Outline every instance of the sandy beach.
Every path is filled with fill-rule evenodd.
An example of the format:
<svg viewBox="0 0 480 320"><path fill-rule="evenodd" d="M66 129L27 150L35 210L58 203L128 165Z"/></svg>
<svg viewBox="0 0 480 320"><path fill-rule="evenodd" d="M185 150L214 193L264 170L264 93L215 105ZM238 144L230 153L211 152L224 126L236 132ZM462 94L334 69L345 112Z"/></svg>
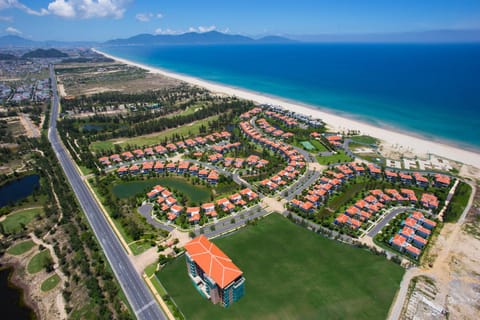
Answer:
<svg viewBox="0 0 480 320"><path fill-rule="evenodd" d="M427 140L416 136L390 129L377 127L363 122L339 116L322 110L315 107L289 101L280 98L264 95L260 93L231 87L225 85L214 83L190 76L175 73L158 68L152 67L113 56L96 49L92 49L95 51L119 62L139 67L147 70L150 72L159 74L176 79L198 86L203 87L215 93L221 93L253 101L262 104L266 104L277 105L289 110L299 113L322 119L332 131L358 130L362 133L382 140L387 146L402 147L422 157L432 154L442 157L460 162L480 168L480 154L475 152L465 150L449 145Z"/></svg>

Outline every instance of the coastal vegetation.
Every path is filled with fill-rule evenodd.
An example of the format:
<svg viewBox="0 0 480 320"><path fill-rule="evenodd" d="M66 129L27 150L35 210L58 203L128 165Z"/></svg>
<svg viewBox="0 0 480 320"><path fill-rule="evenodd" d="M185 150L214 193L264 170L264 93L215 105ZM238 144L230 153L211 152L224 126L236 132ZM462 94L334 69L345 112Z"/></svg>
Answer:
<svg viewBox="0 0 480 320"><path fill-rule="evenodd" d="M472 190L471 186L467 183L463 182L460 182L456 189L448 207L445 212L444 217L444 222L456 222L460 217L464 211L468 204Z"/></svg>
<svg viewBox="0 0 480 320"><path fill-rule="evenodd" d="M186 318L205 319L218 319L226 317L230 319L261 318L307 318L313 315L329 318L385 319L391 303L404 272L401 267L369 252L362 250L324 238L293 224L278 214L272 214L256 223L230 236L213 241L224 251L243 272L246 279L246 296L226 309L212 304L198 293L187 274L183 256L168 264L156 274L166 289L168 295L163 299L172 299Z"/></svg>

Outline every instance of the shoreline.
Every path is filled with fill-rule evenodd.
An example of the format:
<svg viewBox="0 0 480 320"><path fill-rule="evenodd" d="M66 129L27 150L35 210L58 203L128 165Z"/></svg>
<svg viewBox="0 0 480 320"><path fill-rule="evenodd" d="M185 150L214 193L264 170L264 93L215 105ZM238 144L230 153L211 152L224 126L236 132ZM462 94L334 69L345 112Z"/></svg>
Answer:
<svg viewBox="0 0 480 320"><path fill-rule="evenodd" d="M29 287L22 279L19 275L20 262L11 261L7 260L8 261L0 261L0 270L4 271L8 270L9 273L7 281L7 285L13 289L19 292L19 300L18 302L20 307L28 309L35 315L36 319L40 319L40 312L39 308L37 304L31 296Z"/></svg>
<svg viewBox="0 0 480 320"><path fill-rule="evenodd" d="M463 149L437 141L426 140L427 138L408 132L402 132L396 128L386 127L380 127L347 117L339 115L321 109L303 103L248 90L211 82L191 76L176 73L156 67L152 67L147 65L111 55L100 50L92 48L92 50L116 61L141 68L153 73L176 79L184 82L204 88L214 93L224 94L250 100L260 104L268 104L280 106L287 110L313 117L319 118L327 124L328 128L334 131L355 130L359 130L361 134L368 135L379 139L383 142L393 146L398 145L410 149L414 153L422 157L429 156L430 154L460 162L480 168L480 153L473 151Z"/></svg>

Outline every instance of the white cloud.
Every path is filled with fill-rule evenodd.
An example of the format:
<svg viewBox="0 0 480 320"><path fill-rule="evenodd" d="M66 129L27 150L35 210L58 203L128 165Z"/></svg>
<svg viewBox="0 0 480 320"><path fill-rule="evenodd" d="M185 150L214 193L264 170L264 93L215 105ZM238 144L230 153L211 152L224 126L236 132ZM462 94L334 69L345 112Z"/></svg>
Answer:
<svg viewBox="0 0 480 320"><path fill-rule="evenodd" d="M5 32L17 35L21 35L22 33L21 31L13 27L7 27L5 30Z"/></svg>
<svg viewBox="0 0 480 320"><path fill-rule="evenodd" d="M13 17L11 16L0 16L0 21L5 22L11 22L13 21Z"/></svg>
<svg viewBox="0 0 480 320"><path fill-rule="evenodd" d="M159 35L175 35L185 33L182 31L169 29L169 28L166 29L158 28L154 31L154 34Z"/></svg>
<svg viewBox="0 0 480 320"><path fill-rule="evenodd" d="M203 26L193 27L189 27L188 32L192 32L203 33L213 31L217 29L216 26L212 25L213 26Z"/></svg>
<svg viewBox="0 0 480 320"><path fill-rule="evenodd" d="M0 10L10 8L16 8L21 10L27 13L32 15L41 16L49 14L49 12L45 9L43 9L43 8L38 11L34 10L27 6L17 0L0 0Z"/></svg>
<svg viewBox="0 0 480 320"><path fill-rule="evenodd" d="M123 17L125 10L125 8L129 0L53 0L48 6L48 11L59 16L69 18L78 18L83 19L96 18L113 17L118 19Z"/></svg>
<svg viewBox="0 0 480 320"><path fill-rule="evenodd" d="M133 0L56 0L50 1L47 7L49 9L42 8L36 11L17 0L0 0L0 10L10 8L16 8L22 10L28 14L40 16L51 14L66 18L75 18L82 19L97 18L112 17L117 19L122 18L125 12L127 4Z"/></svg>
<svg viewBox="0 0 480 320"><path fill-rule="evenodd" d="M164 34L173 35L182 34L188 32L203 33L213 31L217 29L216 26L212 25L213 26L207 26L189 27L186 31L184 30L174 30L167 28L168 29L157 28L154 32L154 34ZM225 30L229 30L228 28Z"/></svg>
<svg viewBox="0 0 480 320"><path fill-rule="evenodd" d="M159 13L155 14L151 13L137 13L135 17L138 21L143 22L148 22L154 17L159 19L163 18L163 14Z"/></svg>
<svg viewBox="0 0 480 320"><path fill-rule="evenodd" d="M52 2L48 5L48 9L52 14L63 17L68 18L72 18L76 16L76 11L72 3L67 1L67 2L63 0L57 0L53 2Z"/></svg>

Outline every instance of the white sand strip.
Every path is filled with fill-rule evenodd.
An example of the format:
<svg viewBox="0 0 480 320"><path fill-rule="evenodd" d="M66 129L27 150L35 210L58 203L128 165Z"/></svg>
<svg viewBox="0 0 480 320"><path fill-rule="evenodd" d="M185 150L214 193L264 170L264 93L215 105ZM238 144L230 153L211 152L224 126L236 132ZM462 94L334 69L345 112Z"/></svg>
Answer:
<svg viewBox="0 0 480 320"><path fill-rule="evenodd" d="M214 83L197 78L167 71L113 56L96 49L92 49L95 51L119 62L139 67L147 70L152 73L156 73L202 87L215 93L221 93L253 101L262 104L269 104L281 106L286 109L299 113L322 119L327 124L329 128L335 131L346 131L347 129L358 130L362 133L382 140L391 145L397 145L410 148L411 151L419 155L434 154L438 156L457 161L480 168L480 154L476 152L465 150L439 142L426 140L425 138L419 137L392 129L381 128L359 121L336 115L311 106L306 105L242 89L235 88L220 84Z"/></svg>

